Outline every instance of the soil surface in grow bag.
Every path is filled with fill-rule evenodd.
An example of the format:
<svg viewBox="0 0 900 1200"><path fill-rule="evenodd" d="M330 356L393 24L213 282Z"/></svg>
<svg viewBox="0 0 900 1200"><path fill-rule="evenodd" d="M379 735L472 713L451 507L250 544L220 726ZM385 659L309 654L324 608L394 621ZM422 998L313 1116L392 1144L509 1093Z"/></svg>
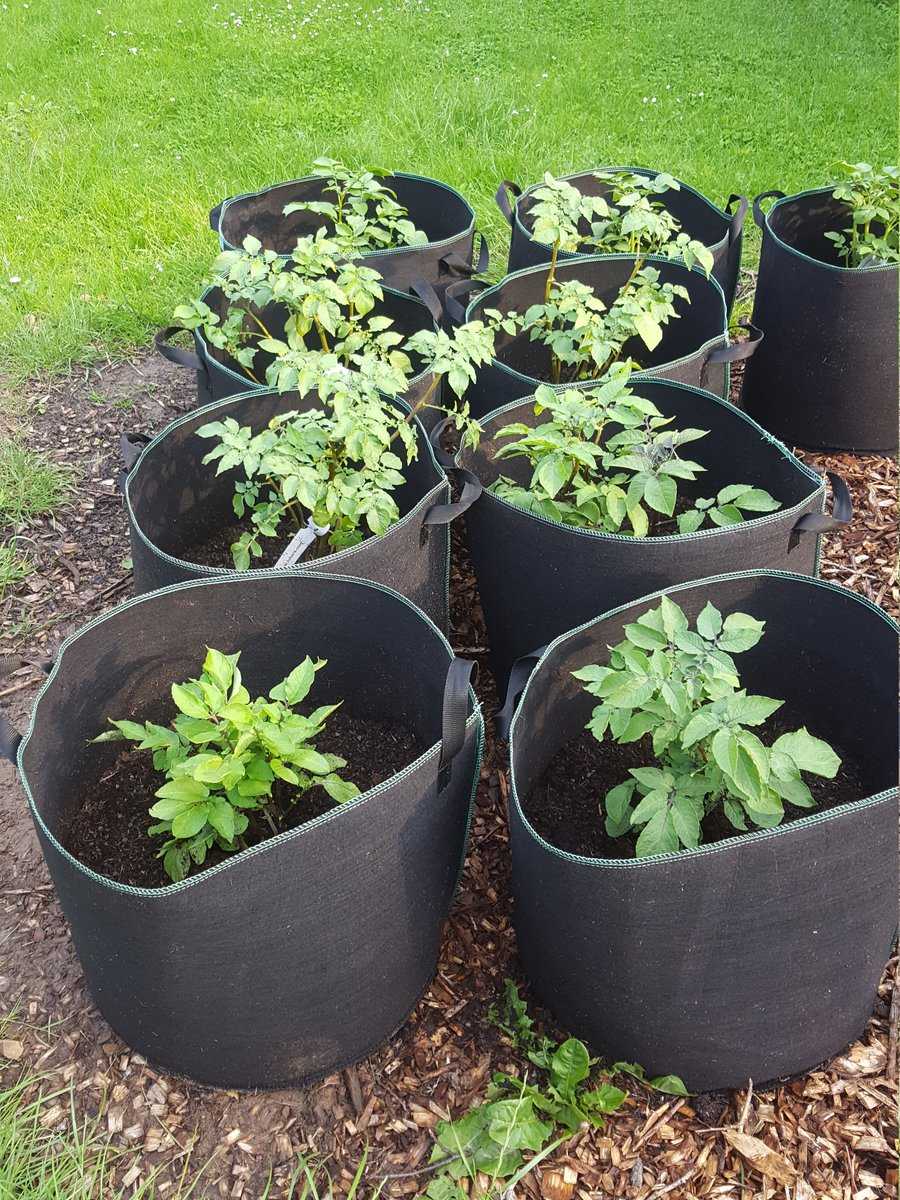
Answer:
<svg viewBox="0 0 900 1200"><path fill-rule="evenodd" d="M164 776L153 768L152 755L132 749L124 752L99 778L86 781L64 836L66 848L87 867L123 883L140 887L166 886L172 882L157 855L164 838L147 836L147 827L155 820L147 815L157 789L163 784ZM365 793L411 764L425 748L410 730L402 726L357 717L340 710L332 715L315 744L318 751L341 755L349 765L339 773ZM321 786L299 794L286 782L277 780L272 795L279 810L286 813L278 833L290 831L337 807ZM256 830L251 846L273 837L260 814L254 823L252 816L248 836ZM193 867L191 877L231 856L213 847L202 868Z"/></svg>
<svg viewBox="0 0 900 1200"><path fill-rule="evenodd" d="M597 858L634 858L634 836L611 838L605 832L601 807L606 791L629 778L629 769L657 765L650 737L622 745L607 737L601 743L586 729L558 751L523 804L525 815L538 834L551 844L568 853ZM786 803L783 825L871 794L856 763L847 759L837 744L833 747L843 762L837 776L832 780L808 774L804 775L817 807L805 810ZM740 835L717 806L702 822L702 845L709 844ZM766 744L804 724L801 716L796 721L779 713L756 731Z"/></svg>
<svg viewBox="0 0 900 1200"><path fill-rule="evenodd" d="M233 559L230 547L242 534L253 530L249 517L230 526L219 527L211 536L203 535L199 541L191 540L189 532L181 556L195 564L233 569ZM284 532L275 537L260 537L260 546L263 552L261 557L251 559L251 567L255 570L273 568L298 529L288 524ZM319 556L336 553L328 544L328 536L316 540L318 545L309 547L296 565L301 566ZM313 549L320 551L314 556Z"/></svg>

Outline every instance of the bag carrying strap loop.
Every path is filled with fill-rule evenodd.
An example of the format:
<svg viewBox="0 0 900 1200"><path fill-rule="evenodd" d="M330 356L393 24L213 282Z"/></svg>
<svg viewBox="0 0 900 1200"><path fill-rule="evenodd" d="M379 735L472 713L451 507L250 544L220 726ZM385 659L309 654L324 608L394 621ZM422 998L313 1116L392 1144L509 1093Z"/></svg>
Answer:
<svg viewBox="0 0 900 1200"><path fill-rule="evenodd" d="M167 360L177 365L206 372L205 365L196 353L171 344L167 339L182 331L179 326L169 326L157 332L154 339L155 347L159 354Z"/></svg>
<svg viewBox="0 0 900 1200"><path fill-rule="evenodd" d="M511 669L503 706L496 712L494 720L497 737L501 740L507 741L518 701L536 665L546 650L547 646L543 646L516 659Z"/></svg>
<svg viewBox="0 0 900 1200"><path fill-rule="evenodd" d="M748 198L742 194L731 194L725 206L726 211L731 212L731 205L737 201L737 207L731 217L728 239L730 245L734 243L742 233L744 223L749 204Z"/></svg>
<svg viewBox="0 0 900 1200"><path fill-rule="evenodd" d="M425 278L417 277L409 284L409 292L418 299L427 307L435 325L440 327L444 317L444 310L440 300L433 286Z"/></svg>
<svg viewBox="0 0 900 1200"><path fill-rule="evenodd" d="M770 198L780 199L785 197L785 193L777 189L773 189L761 193L756 196L753 201L753 211L754 221L760 229L764 229L766 216L761 206L763 201Z"/></svg>
<svg viewBox="0 0 900 1200"><path fill-rule="evenodd" d="M843 528L852 520L853 514L852 496L848 487L842 476L832 471L827 471L826 475L831 486L832 496L832 511L830 515L826 513L809 513L799 518L792 530L792 542L794 545L797 535L807 532L818 534Z"/></svg>
<svg viewBox="0 0 900 1200"><path fill-rule="evenodd" d="M423 518L422 525L423 538L427 536L428 527L447 525L467 511L481 496L483 488L481 481L471 472L463 468L452 467L456 479L462 483L462 490L459 500L443 504L434 505L428 509Z"/></svg>
<svg viewBox="0 0 900 1200"><path fill-rule="evenodd" d="M458 326L464 323L466 314L466 309L456 297L486 290L488 284L484 281L470 278L460 280L447 286L444 296L444 311L452 326Z"/></svg>
<svg viewBox="0 0 900 1200"><path fill-rule="evenodd" d="M123 432L120 437L120 451L123 463L127 471L131 471L144 449L152 439L151 435L135 432Z"/></svg>
<svg viewBox="0 0 900 1200"><path fill-rule="evenodd" d="M467 259L457 251L452 251L438 259L439 275L453 275L460 278L468 278L475 274L482 274L487 271L490 258L488 244L484 234L480 231L476 231L480 244L477 258L474 262Z"/></svg>
<svg viewBox="0 0 900 1200"><path fill-rule="evenodd" d="M477 666L475 662L455 656L448 669L444 689L442 711L442 743L438 768L437 787L438 793L442 792L450 782L453 760L464 746L466 735L466 724L469 713L469 687Z"/></svg>
<svg viewBox="0 0 900 1200"><path fill-rule="evenodd" d="M732 342L726 345L713 348L707 355L703 367L704 375L708 366L719 363L729 363L749 359L756 351L764 336L764 332L746 318L742 318L737 322L740 327L748 331L749 338L739 342Z"/></svg>
<svg viewBox="0 0 900 1200"><path fill-rule="evenodd" d="M500 184L495 195L495 200L499 209L510 225L514 223L514 203L510 204L510 192L516 201L522 195L522 189L512 181L503 180Z"/></svg>
<svg viewBox="0 0 900 1200"><path fill-rule="evenodd" d="M16 766L18 749L23 737L3 713L0 713L0 755ZM39 667L45 674L49 674L53 667L53 660L44 660L36 664L30 660L23 660Z"/></svg>
<svg viewBox="0 0 900 1200"><path fill-rule="evenodd" d="M224 205L228 201L224 200L211 209L209 213L209 224L211 229L218 234L219 231L219 224L222 210Z"/></svg>

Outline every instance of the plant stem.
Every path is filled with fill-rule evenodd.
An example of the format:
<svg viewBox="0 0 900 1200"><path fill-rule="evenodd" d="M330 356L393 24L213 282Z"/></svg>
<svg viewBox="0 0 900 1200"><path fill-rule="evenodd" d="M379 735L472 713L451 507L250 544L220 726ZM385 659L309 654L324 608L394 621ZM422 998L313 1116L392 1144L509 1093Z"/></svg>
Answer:
<svg viewBox="0 0 900 1200"><path fill-rule="evenodd" d="M323 328L317 317L313 317L313 321L319 337L322 349L327 353L331 351Z"/></svg>

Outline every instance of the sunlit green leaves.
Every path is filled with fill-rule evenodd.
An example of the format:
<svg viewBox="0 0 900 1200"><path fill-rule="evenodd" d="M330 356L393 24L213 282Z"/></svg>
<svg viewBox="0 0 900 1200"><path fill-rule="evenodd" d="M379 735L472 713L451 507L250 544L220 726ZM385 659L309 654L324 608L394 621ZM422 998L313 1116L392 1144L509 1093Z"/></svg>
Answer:
<svg viewBox="0 0 900 1200"><path fill-rule="evenodd" d="M260 813L265 823L255 832L256 839L276 830L286 810L300 794L320 784L335 803L345 803L359 794L357 786L337 773L347 764L340 756L320 753L312 742L339 704L322 705L305 716L292 709L306 699L325 660L307 657L263 697L252 699L243 684L238 664L240 653L226 654L208 647L200 677L172 686L172 699L179 710L170 727L131 721L111 721L114 728L94 741L127 739L154 753L154 767L167 777L155 793L156 801L148 812L158 820L147 833L167 837L160 851L165 870L175 882L184 878L193 864L202 865L213 845L224 851L241 850L253 813ZM292 790L276 800L275 785L280 781Z"/></svg>
<svg viewBox="0 0 900 1200"><path fill-rule="evenodd" d="M608 735L621 744L650 739L658 765L631 769L629 778L608 790L601 806L606 833L613 838L636 834L635 852L638 857L696 847L703 839L703 820L720 803L730 824L742 832L749 824L768 829L783 821L786 802L805 810L816 803L801 771L833 778L841 765L832 747L803 728L780 736L770 748L751 728L764 726L784 702L742 689L732 655L752 649L763 635L765 623L743 612L722 613L709 601L702 607L692 630L686 613L667 595L658 604L624 627L625 640L610 648L607 664L588 664L572 673L599 702L586 726L600 742Z"/></svg>

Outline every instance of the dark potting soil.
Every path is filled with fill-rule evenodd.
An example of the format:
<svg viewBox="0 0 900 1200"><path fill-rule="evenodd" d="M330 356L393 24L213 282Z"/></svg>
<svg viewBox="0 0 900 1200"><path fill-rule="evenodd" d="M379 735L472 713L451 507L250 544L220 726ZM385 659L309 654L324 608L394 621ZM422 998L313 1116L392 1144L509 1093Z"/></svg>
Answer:
<svg viewBox="0 0 900 1200"><path fill-rule="evenodd" d="M206 529L197 541L187 543L177 554L185 560L200 565L234 569L233 559L230 547L250 527L248 523L241 522L226 526L221 526L212 533ZM295 530L290 525L283 536L261 538L260 543L263 553L261 557L251 559L251 569L264 569L274 567L287 546ZM308 548L296 565L301 566L306 563L334 552L328 545L327 535Z"/></svg>
<svg viewBox="0 0 900 1200"><path fill-rule="evenodd" d="M64 845L82 864L122 883L140 887L161 887L171 883L157 854L164 839L147 835L147 828L155 821L147 813L164 778L153 766L151 753L126 749L101 777L86 781L74 805L73 814L61 831ZM342 777L355 783L363 793L408 766L426 748L408 728L390 723L356 717L340 709L329 718L326 729L314 743L320 752L340 754L349 764L339 772ZM321 786L300 794L295 803L290 802L297 793L291 785L278 780L272 794L285 816L278 832L296 828L335 808L335 804ZM273 836L263 818L252 818L245 838L254 845ZM191 876L231 856L213 848L202 868L194 867Z"/></svg>
<svg viewBox="0 0 900 1200"><path fill-rule="evenodd" d="M630 768L656 765L649 736L639 742L621 745L608 738L599 743L586 728L557 752L524 802L525 815L540 836L563 851L588 857L609 858L634 858L634 836L611 838L606 834L599 806L608 789L627 779ZM861 798L868 793L856 762L847 759L838 745L834 747L843 763L834 780L803 774L817 805L808 811L786 804L783 825ZM713 843L739 835L719 807L703 819L701 844ZM756 731L768 745L784 732L801 727L803 719L792 720L779 714Z"/></svg>

